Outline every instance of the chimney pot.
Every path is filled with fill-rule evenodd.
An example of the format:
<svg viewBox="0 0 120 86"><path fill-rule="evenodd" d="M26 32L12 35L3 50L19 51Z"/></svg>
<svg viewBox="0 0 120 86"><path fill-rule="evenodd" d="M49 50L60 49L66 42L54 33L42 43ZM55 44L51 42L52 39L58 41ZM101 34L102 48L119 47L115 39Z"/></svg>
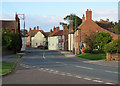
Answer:
<svg viewBox="0 0 120 86"><path fill-rule="evenodd" d="M37 31L39 31L39 26L37 26Z"/></svg>
<svg viewBox="0 0 120 86"><path fill-rule="evenodd" d="M34 27L34 30L36 30L36 27Z"/></svg>

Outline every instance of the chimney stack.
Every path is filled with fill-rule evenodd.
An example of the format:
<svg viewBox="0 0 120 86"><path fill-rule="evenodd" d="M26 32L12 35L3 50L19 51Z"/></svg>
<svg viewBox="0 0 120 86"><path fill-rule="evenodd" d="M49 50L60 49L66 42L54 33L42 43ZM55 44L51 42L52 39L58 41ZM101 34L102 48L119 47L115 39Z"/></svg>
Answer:
<svg viewBox="0 0 120 86"><path fill-rule="evenodd" d="M39 31L39 26L37 26L37 31Z"/></svg>
<svg viewBox="0 0 120 86"><path fill-rule="evenodd" d="M31 28L29 28L29 31L31 31Z"/></svg>
<svg viewBox="0 0 120 86"><path fill-rule="evenodd" d="M85 17L83 13L82 22L82 24L85 20Z"/></svg>
<svg viewBox="0 0 120 86"><path fill-rule="evenodd" d="M59 31L59 27L60 26L56 27L56 31Z"/></svg>
<svg viewBox="0 0 120 86"><path fill-rule="evenodd" d="M50 30L50 34L53 32L51 28Z"/></svg>
<svg viewBox="0 0 120 86"><path fill-rule="evenodd" d="M34 30L36 30L36 27L34 27Z"/></svg>
<svg viewBox="0 0 120 86"><path fill-rule="evenodd" d="M54 26L53 30L55 33L56 29L55 26Z"/></svg>
<svg viewBox="0 0 120 86"><path fill-rule="evenodd" d="M87 9L86 14L86 20L92 20L92 11Z"/></svg>

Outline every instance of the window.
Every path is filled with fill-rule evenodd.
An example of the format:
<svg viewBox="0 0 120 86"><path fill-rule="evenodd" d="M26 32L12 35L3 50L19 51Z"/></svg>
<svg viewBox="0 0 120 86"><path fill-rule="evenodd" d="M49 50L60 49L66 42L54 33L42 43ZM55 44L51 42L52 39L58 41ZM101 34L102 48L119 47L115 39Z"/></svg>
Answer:
<svg viewBox="0 0 120 86"><path fill-rule="evenodd" d="M64 35L62 35L62 39L64 39Z"/></svg>
<svg viewBox="0 0 120 86"><path fill-rule="evenodd" d="M62 47L64 47L64 41L62 44Z"/></svg>
<svg viewBox="0 0 120 86"><path fill-rule="evenodd" d="M59 39L61 39L61 36L59 36Z"/></svg>

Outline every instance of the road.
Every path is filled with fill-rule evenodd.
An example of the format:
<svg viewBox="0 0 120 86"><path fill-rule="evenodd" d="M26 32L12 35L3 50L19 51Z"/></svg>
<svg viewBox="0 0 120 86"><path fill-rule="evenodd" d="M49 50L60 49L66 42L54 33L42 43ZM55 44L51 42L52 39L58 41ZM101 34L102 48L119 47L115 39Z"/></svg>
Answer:
<svg viewBox="0 0 120 86"><path fill-rule="evenodd" d="M118 69L114 67L105 66L95 65L97 64L86 63L83 61L79 61L68 58L67 58L62 54L58 51L41 50L37 49L28 49L27 52L29 52L25 55L24 55L15 72L10 75L3 77L3 85L4 83L11 84L21 84L19 83L26 84L63 84L114 84L118 83Z"/></svg>

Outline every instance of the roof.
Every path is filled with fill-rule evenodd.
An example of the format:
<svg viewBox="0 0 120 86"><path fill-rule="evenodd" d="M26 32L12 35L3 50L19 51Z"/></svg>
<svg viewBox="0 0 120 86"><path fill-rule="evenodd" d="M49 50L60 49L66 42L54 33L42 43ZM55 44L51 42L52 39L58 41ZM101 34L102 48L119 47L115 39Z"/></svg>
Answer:
<svg viewBox="0 0 120 86"><path fill-rule="evenodd" d="M0 25L0 29L2 28L6 29L4 28L16 29L17 25L16 27L16 21L14 20L0 20L0 24L3 24L1 25Z"/></svg>
<svg viewBox="0 0 120 86"><path fill-rule="evenodd" d="M58 30L60 31L54 32L53 33L49 35L49 37L54 36L62 36L63 34L63 30Z"/></svg>
<svg viewBox="0 0 120 86"><path fill-rule="evenodd" d="M50 34L50 32L44 32L45 37L48 37Z"/></svg>
<svg viewBox="0 0 120 86"><path fill-rule="evenodd" d="M48 37L50 34L50 32L45 32L42 30L30 30L28 33L28 35L32 37L36 34L38 34L36 33L40 31L45 37Z"/></svg>
<svg viewBox="0 0 120 86"><path fill-rule="evenodd" d="M107 30L113 32L112 26L111 23L107 22L95 22L98 26L102 27L102 28Z"/></svg>
<svg viewBox="0 0 120 86"><path fill-rule="evenodd" d="M28 36L34 37L33 36L39 31L36 30L31 30L28 32Z"/></svg>

